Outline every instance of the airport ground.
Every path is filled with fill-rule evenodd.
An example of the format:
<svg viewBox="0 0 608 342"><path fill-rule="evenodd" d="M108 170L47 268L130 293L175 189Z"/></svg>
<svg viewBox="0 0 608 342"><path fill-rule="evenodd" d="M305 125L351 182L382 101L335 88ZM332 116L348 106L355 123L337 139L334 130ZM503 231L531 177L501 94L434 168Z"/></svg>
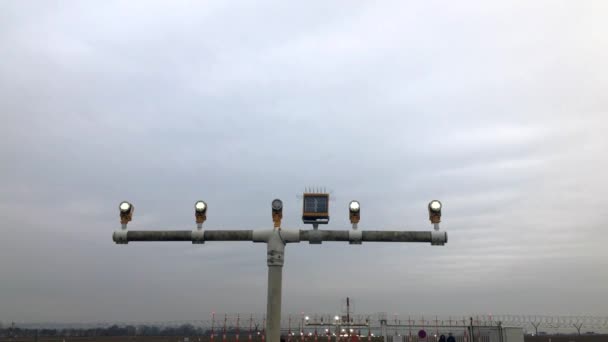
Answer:
<svg viewBox="0 0 608 342"><path fill-rule="evenodd" d="M130 342L183 342L185 337L173 336L115 336L111 337L47 337L39 337L37 342ZM572 335L546 335L542 336L525 336L525 342L608 342L608 335L584 335L580 336ZM36 342L35 338L20 338L12 339L0 338L0 342ZM210 342L209 337L189 337L189 342ZM248 342L248 337L245 335L238 340L241 342ZM376 337L371 340L374 342L382 342L382 338ZM262 342L262 339L253 337L252 342ZM321 342L327 341L327 338L319 338L318 341ZM216 336L214 342L221 342L221 336L219 340ZM229 342L235 342L235 339L228 339ZM368 341L365 337L361 342ZM308 342L315 341L312 339L308 339ZM299 338L294 340L298 342ZM332 342L336 341L332 339Z"/></svg>

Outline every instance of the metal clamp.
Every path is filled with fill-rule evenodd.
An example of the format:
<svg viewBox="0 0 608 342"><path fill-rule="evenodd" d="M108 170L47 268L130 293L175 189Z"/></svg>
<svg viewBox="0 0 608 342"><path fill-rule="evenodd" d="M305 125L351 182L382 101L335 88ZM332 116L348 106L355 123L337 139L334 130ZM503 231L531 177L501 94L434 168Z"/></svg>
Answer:
<svg viewBox="0 0 608 342"><path fill-rule="evenodd" d="M447 241L447 232L439 231L434 231L431 231L431 245L443 246Z"/></svg>
<svg viewBox="0 0 608 342"><path fill-rule="evenodd" d="M356 230L350 230L349 233L349 244L354 244L358 245L362 244L362 231Z"/></svg>
<svg viewBox="0 0 608 342"><path fill-rule="evenodd" d="M284 258L285 242L283 238L278 230L275 230L270 234L267 245L267 266L283 266L284 262Z"/></svg>
<svg viewBox="0 0 608 342"><path fill-rule="evenodd" d="M309 231L309 244L322 244L322 233L321 231L317 229L312 229L314 230Z"/></svg>
<svg viewBox="0 0 608 342"><path fill-rule="evenodd" d="M278 250L268 250L267 253L267 265L270 266L283 266L284 262L284 251Z"/></svg>
<svg viewBox="0 0 608 342"><path fill-rule="evenodd" d="M117 244L128 244L128 239L127 234L128 230L124 229L119 230L113 232L113 241Z"/></svg>
<svg viewBox="0 0 608 342"><path fill-rule="evenodd" d="M192 231L191 236L192 244L204 244L204 230L202 229L196 229Z"/></svg>

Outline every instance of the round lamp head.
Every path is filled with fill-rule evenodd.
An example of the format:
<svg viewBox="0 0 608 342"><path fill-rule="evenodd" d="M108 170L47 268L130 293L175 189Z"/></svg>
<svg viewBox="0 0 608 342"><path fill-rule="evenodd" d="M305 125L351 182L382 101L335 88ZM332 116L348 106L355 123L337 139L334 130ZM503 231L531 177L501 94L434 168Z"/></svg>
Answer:
<svg viewBox="0 0 608 342"><path fill-rule="evenodd" d="M349 208L350 212L355 213L359 212L360 210L360 203L358 201L354 200L349 203Z"/></svg>
<svg viewBox="0 0 608 342"><path fill-rule="evenodd" d="M206 202L202 201L197 201L195 204L195 211L198 213L203 213L207 210L207 206Z"/></svg>
<svg viewBox="0 0 608 342"><path fill-rule="evenodd" d="M278 211L282 210L283 206L283 204L281 200L279 199L274 199L272 202L272 208L274 211Z"/></svg>
<svg viewBox="0 0 608 342"><path fill-rule="evenodd" d="M119 208L121 223L123 226L123 228L126 228L126 224L132 220L132 219L134 208L132 204L126 201L124 201L119 204Z"/></svg>
<svg viewBox="0 0 608 342"><path fill-rule="evenodd" d="M429 203L429 210L437 213L441 211L442 207L442 206L441 202L437 200L434 200Z"/></svg>
<svg viewBox="0 0 608 342"><path fill-rule="evenodd" d="M121 213L127 213L131 211L132 207L133 206L129 203L130 202L124 201L120 203L119 208L119 209Z"/></svg>

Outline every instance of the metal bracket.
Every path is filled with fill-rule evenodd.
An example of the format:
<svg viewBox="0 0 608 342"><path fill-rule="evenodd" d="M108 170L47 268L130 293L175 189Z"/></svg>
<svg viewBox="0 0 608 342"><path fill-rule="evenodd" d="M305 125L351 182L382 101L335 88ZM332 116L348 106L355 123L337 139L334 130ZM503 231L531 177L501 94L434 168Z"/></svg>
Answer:
<svg viewBox="0 0 608 342"><path fill-rule="evenodd" d="M446 243L447 243L447 232L439 231L434 231L436 230L432 231L431 232L431 245L442 246Z"/></svg>
<svg viewBox="0 0 608 342"><path fill-rule="evenodd" d="M193 230L191 234L192 245L193 244L204 244L204 231L202 228L198 228L194 230Z"/></svg>
<svg viewBox="0 0 608 342"><path fill-rule="evenodd" d="M269 236L267 244L267 266L283 266L284 262L284 256L285 244L286 242L282 236L280 231L274 230Z"/></svg>
<svg viewBox="0 0 608 342"><path fill-rule="evenodd" d="M309 231L309 244L322 244L322 233L321 231L317 229L312 229L314 230Z"/></svg>
<svg viewBox="0 0 608 342"><path fill-rule="evenodd" d="M127 235L128 230L126 229L122 229L120 230L114 231L113 236L113 241L117 244L128 244L128 240Z"/></svg>
<svg viewBox="0 0 608 342"><path fill-rule="evenodd" d="M283 266L284 262L284 251L274 250L268 250L267 255L267 265L270 266Z"/></svg>
<svg viewBox="0 0 608 342"><path fill-rule="evenodd" d="M349 233L349 244L353 245L354 244L358 245L362 244L362 231L356 230L350 230Z"/></svg>

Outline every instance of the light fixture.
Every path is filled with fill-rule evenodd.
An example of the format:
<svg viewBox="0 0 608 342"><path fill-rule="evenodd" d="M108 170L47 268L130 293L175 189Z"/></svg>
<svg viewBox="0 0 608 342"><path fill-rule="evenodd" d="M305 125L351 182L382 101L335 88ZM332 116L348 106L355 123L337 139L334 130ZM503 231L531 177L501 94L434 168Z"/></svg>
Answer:
<svg viewBox="0 0 608 342"><path fill-rule="evenodd" d="M282 213L283 205L282 201L279 199L274 199L271 204L272 210L272 218L274 223L274 227L280 229L282 217Z"/></svg>
<svg viewBox="0 0 608 342"><path fill-rule="evenodd" d="M322 224L327 224L329 221L329 193L303 193L303 206L302 219L305 224L311 224L315 225Z"/></svg>
<svg viewBox="0 0 608 342"><path fill-rule="evenodd" d="M307 321L311 318L309 316L305 316L305 320Z"/></svg>
<svg viewBox="0 0 608 342"><path fill-rule="evenodd" d="M360 203L358 201L354 200L349 203L349 210L352 212L359 212L360 208Z"/></svg>
<svg viewBox="0 0 608 342"><path fill-rule="evenodd" d="M360 204L358 201L354 200L349 203L349 215L351 224L357 224L360 220Z"/></svg>
<svg viewBox="0 0 608 342"><path fill-rule="evenodd" d="M132 207L132 206L129 202L123 201L125 202L121 202L121 204L119 206L120 211L124 213L126 213L130 211Z"/></svg>
<svg viewBox="0 0 608 342"><path fill-rule="evenodd" d="M201 225L205 222L206 218L206 212L208 208L208 206L205 201L200 200L195 203L195 213L196 223L200 225Z"/></svg>
<svg viewBox="0 0 608 342"><path fill-rule="evenodd" d="M339 320L339 316L335 316L334 318L337 322Z"/></svg>
<svg viewBox="0 0 608 342"><path fill-rule="evenodd" d="M195 204L195 209L196 211L201 213L205 213L207 208L207 204L203 201L197 201Z"/></svg>
<svg viewBox="0 0 608 342"><path fill-rule="evenodd" d="M429 209L433 211L434 212L440 212L441 210L442 205L440 201L436 200L434 200L429 203Z"/></svg>
<svg viewBox="0 0 608 342"><path fill-rule="evenodd" d="M120 203L119 207L121 222L121 224L125 225L132 220L132 216L134 209L133 205L126 201L124 201Z"/></svg>
<svg viewBox="0 0 608 342"><path fill-rule="evenodd" d="M272 209L276 211L278 211L282 210L283 206L283 204L281 200L279 199L274 199L272 202Z"/></svg>
<svg viewBox="0 0 608 342"><path fill-rule="evenodd" d="M428 205L429 217L431 223L436 224L440 223L441 217L442 204L440 201L436 200L432 200Z"/></svg>

